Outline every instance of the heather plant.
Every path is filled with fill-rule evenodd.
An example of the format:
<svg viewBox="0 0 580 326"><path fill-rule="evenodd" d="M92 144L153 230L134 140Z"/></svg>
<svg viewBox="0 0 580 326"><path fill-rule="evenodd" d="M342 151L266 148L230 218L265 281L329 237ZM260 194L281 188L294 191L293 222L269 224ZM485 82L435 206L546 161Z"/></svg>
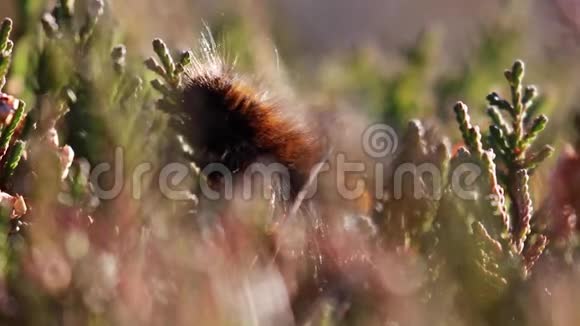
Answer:
<svg viewBox="0 0 580 326"><path fill-rule="evenodd" d="M423 247L421 251L431 246L425 240L433 236L437 214L443 193L443 189L447 186L450 152L448 140L439 140L440 137L418 120L414 120L409 123L403 139L402 149L392 164L395 168L392 174L387 178L389 187L383 206L376 216L377 222L381 227L382 234L392 245L407 249ZM405 167L410 167L412 172L410 177L406 173ZM433 174L434 168L437 173ZM422 171L422 167L427 169Z"/></svg>
<svg viewBox="0 0 580 326"><path fill-rule="evenodd" d="M193 63L194 57L191 51L184 51L179 54L179 58L175 61L165 42L160 39L155 39L152 43L153 49L159 61L159 62L153 57L148 58L145 62L145 66L159 78L153 79L150 85L163 97L157 101L156 106L163 112L168 113L169 119L168 124L171 125L176 132L174 136L181 144L181 148L186 156L189 151L187 145L180 136L180 130L183 134L183 130L188 128L187 123L187 119L180 111L180 107L182 99L181 93L184 87L184 82L186 82L186 71ZM212 45L209 41L204 43L201 51L208 57L212 55Z"/></svg>
<svg viewBox="0 0 580 326"><path fill-rule="evenodd" d="M11 179L20 162L27 145L24 137L28 134L29 125L23 130L26 123L25 103L13 97L2 92L5 84L14 45L10 37L13 22L9 19L5 19L0 26L0 107L2 111L2 118L0 140L0 159L2 167L2 172L0 176L1 186L1 204L0 215L2 219L0 230L2 242L0 252L2 264L2 274L10 268L10 259L9 236L18 231L22 226L21 218L27 211L27 206L23 197L14 193L11 184Z"/></svg>
<svg viewBox="0 0 580 326"><path fill-rule="evenodd" d="M8 178L12 176L23 154L26 143L17 136L26 136L31 126L26 122L25 103L9 95L2 95L3 117L2 125L3 129L0 138L0 148L1 160L3 163L3 172L1 177L3 185L5 186ZM6 75L8 71L14 45L10 38L9 40L12 27L12 21L6 18L0 27L0 93L6 81Z"/></svg>
<svg viewBox="0 0 580 326"><path fill-rule="evenodd" d="M486 110L492 122L486 135L477 126L473 125L466 105L460 102L454 108L465 147L460 148L451 163L451 170L463 163L470 162L477 165L482 173L477 185L476 200L471 202L462 201L453 196L444 199L445 212L440 216L442 225L440 230L447 239L442 240L446 246L462 243L466 246L466 254L448 260L464 282L464 292L460 295L473 304L472 311L477 314L484 312L494 317L489 322L498 323L508 322L504 318L522 318L521 312L513 304L514 288L529 278L535 264L542 255L549 241L548 237L536 230L532 231L534 207L530 187L530 177L539 164L554 151L547 145L537 150L530 149L533 142L546 125L548 119L542 115L534 119L529 118L529 109L538 92L534 86L524 86L522 82L525 71L523 62L517 60L511 69L505 71L505 77L510 87L511 101L506 100L494 92L487 97L490 107ZM461 223L449 221L449 212L456 216L464 216L466 222L462 228Z"/></svg>
<svg viewBox="0 0 580 326"><path fill-rule="evenodd" d="M533 213L533 208L529 187L529 178L536 166L552 154L553 148L547 145L536 151L530 151L530 147L540 132L544 130L548 120L547 116L541 115L531 121L531 117L528 116L530 107L537 94L537 89L533 86L524 87L522 83L525 71L523 62L517 60L511 69L506 71L505 76L510 85L511 103L494 92L487 97L490 105L487 112L492 122L485 147L482 134L477 126L472 126L467 108L462 102L458 103L454 108L459 126L465 143L470 153L483 162L483 166L489 175L490 199L497 208L497 212L502 221L501 236L517 254L521 254L531 231L531 220ZM546 240L545 235L538 235L539 248L544 248ZM507 112L511 120L509 124L505 122L502 112ZM509 201L509 214L506 206Z"/></svg>
<svg viewBox="0 0 580 326"><path fill-rule="evenodd" d="M90 232L95 252L99 241L106 239L95 235L116 224L97 221L93 218L114 207L132 205L126 195L119 193L125 200L100 202L103 193L99 182L90 177L91 167L104 161L113 161L114 156L124 155L121 168L132 168L158 149L154 144L161 137L143 137L151 128L159 128L159 119L156 125L155 110L147 108L149 98L136 71L127 60L127 49L122 45L115 45L114 25L102 24L100 20L105 18L103 1L90 1L85 5L68 1L59 1L51 11L41 16L42 33L23 36L21 40L28 43L21 56L29 58L27 69L13 69L16 75L23 78L32 92L33 107L26 113L23 102L9 95L2 94L3 130L0 140L3 145L3 160L2 186L4 206L9 209L4 215L11 227L4 232L11 240L3 255L10 261L2 275L12 296L17 298L22 305L33 307L38 315L29 318L15 314L8 305L2 308L3 320L13 323L58 319L57 313L47 308L51 305L63 303L55 295L68 286L73 260L80 266L80 257L62 247L66 241L87 242ZM7 19L2 26L2 77L8 70L14 44L8 38L12 23ZM17 282L25 274L31 278L32 282ZM74 297L79 293L71 290L68 297ZM112 180L114 187L124 180ZM147 193L146 189L138 189L142 195ZM74 309L81 309L81 299ZM73 162L75 156L80 158Z"/></svg>
<svg viewBox="0 0 580 326"><path fill-rule="evenodd" d="M14 46L13 42L9 39L12 28L12 20L5 20L2 24L0 31L1 32L0 37L0 43L2 46L1 64L0 65L1 69L2 81L2 88L6 81L6 76L10 62L12 51Z"/></svg>

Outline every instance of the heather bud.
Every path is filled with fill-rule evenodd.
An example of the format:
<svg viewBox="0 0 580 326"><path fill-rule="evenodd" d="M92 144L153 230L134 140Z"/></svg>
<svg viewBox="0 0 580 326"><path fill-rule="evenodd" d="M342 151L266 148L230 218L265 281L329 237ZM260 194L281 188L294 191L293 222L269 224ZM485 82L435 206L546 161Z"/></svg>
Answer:
<svg viewBox="0 0 580 326"><path fill-rule="evenodd" d="M529 105L537 96L538 92L536 87L534 86L527 86L524 91L524 97L523 95L522 101L525 105Z"/></svg>
<svg viewBox="0 0 580 326"><path fill-rule="evenodd" d="M8 41L10 34L11 33L13 24L11 19L7 18L6 17L0 26L0 52L4 52L6 49L6 44Z"/></svg>
<svg viewBox="0 0 580 326"><path fill-rule="evenodd" d="M523 80L525 72L525 65L523 61L519 60L517 60L514 64L512 68L512 75L513 73L512 79L514 83L520 84Z"/></svg>

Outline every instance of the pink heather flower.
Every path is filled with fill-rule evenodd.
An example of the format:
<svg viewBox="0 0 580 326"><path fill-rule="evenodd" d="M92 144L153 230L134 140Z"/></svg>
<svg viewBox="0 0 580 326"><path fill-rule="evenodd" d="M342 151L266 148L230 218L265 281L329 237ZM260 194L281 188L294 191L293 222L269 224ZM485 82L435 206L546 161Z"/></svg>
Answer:
<svg viewBox="0 0 580 326"><path fill-rule="evenodd" d="M55 128L52 128L48 130L46 135L46 139L49 145L53 146L54 148L58 148L59 146L59 139L58 134Z"/></svg>
<svg viewBox="0 0 580 326"><path fill-rule="evenodd" d="M6 125L9 124L12 119L15 109L18 105L19 100L12 96L0 92L0 124Z"/></svg>
<svg viewBox="0 0 580 326"><path fill-rule="evenodd" d="M67 145L60 147L60 143L58 133L55 128L50 128L45 135L45 139L48 145L57 151L59 159L61 171L61 178L64 179L68 176L69 171L74 159L74 152L71 147Z"/></svg>
<svg viewBox="0 0 580 326"><path fill-rule="evenodd" d="M13 196L4 192L0 192L0 207L4 210L10 211L10 218L17 218L23 216L27 211L27 206L25 202L23 197L19 195Z"/></svg>
<svg viewBox="0 0 580 326"><path fill-rule="evenodd" d="M61 178L64 179L68 176L69 171L74 159L74 152L72 148L70 146L66 145L59 149L59 156L61 171L62 171Z"/></svg>

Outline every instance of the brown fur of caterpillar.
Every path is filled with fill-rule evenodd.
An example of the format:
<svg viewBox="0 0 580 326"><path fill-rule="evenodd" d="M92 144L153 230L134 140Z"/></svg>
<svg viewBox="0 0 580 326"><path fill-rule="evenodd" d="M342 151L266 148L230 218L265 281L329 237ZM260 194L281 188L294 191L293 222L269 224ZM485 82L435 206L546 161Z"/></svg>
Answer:
<svg viewBox="0 0 580 326"><path fill-rule="evenodd" d="M183 122L181 133L187 141L198 153L194 159L202 168L211 163L222 163L233 173L243 172L252 163L263 161L280 163L288 169L290 180L289 189L292 196L299 192L308 178L311 169L321 158L321 147L314 133L285 112L276 104L233 72L216 52L212 38L203 38L201 46L202 56L194 61L192 69L186 73L181 101Z"/></svg>

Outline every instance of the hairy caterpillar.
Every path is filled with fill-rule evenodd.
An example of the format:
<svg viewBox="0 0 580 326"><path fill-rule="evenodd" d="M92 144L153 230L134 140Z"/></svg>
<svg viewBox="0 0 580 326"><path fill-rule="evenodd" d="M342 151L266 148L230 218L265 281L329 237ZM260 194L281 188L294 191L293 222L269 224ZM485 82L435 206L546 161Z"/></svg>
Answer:
<svg viewBox="0 0 580 326"><path fill-rule="evenodd" d="M289 180L284 186L288 191L288 195L294 196L305 185L311 169L321 158L322 149L315 132L306 127L280 105L271 100L262 92L234 73L231 67L227 66L216 50L216 46L211 37L204 37L201 44L201 56L195 59L191 68L186 72L181 95L181 115L184 121L181 128L181 133L190 145L197 150L196 160L201 168L211 163L221 163L234 174L242 172L252 164L258 162L275 162L281 164L287 169Z"/></svg>

